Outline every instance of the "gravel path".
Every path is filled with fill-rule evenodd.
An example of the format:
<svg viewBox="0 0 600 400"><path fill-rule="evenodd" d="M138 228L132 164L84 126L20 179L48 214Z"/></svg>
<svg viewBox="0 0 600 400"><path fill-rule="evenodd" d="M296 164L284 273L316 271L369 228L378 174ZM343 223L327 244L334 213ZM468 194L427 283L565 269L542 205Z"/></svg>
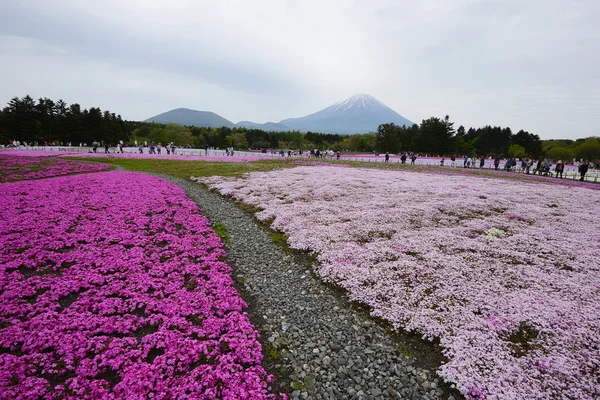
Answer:
<svg viewBox="0 0 600 400"><path fill-rule="evenodd" d="M269 232L259 226L249 214L239 209L232 200L226 199L196 183L162 175L160 176L182 187L213 223L220 222L226 227L230 237L227 245L228 263L233 267L239 290L249 304L248 314L261 333L265 357L264 367L278 378L271 388L273 392L283 391L291 394L291 399L460 399L460 395L438 379L433 371L441 359L434 345L425 343L413 336L394 334L388 331L385 324L374 321L365 309L350 303L339 291L324 284L314 275L303 257L293 255L273 243Z"/></svg>

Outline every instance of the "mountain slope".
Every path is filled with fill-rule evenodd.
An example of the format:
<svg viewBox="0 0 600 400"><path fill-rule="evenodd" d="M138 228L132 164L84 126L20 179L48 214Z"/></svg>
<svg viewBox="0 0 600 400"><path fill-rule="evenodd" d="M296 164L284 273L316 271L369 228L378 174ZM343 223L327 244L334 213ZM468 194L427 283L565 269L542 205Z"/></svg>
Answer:
<svg viewBox="0 0 600 400"><path fill-rule="evenodd" d="M157 115L146 120L143 122L154 122L163 124L174 123L184 125L202 127L214 127L216 128L225 126L227 127L231 127L235 126L232 122L222 117L215 113L207 111L200 111L183 108L178 108L173 110Z"/></svg>
<svg viewBox="0 0 600 400"><path fill-rule="evenodd" d="M260 129L264 131L271 132L279 132L290 131L291 129L283 124L272 122L260 123L256 123L249 121L241 121L235 124L238 127L244 127L250 129Z"/></svg>
<svg viewBox="0 0 600 400"><path fill-rule="evenodd" d="M413 123L371 96L363 94L357 94L345 100L336 103L322 110L304 117L286 119L278 122L292 129L305 132L310 130L317 132L346 134L363 133L376 131L380 124L393 122L398 125L412 126Z"/></svg>

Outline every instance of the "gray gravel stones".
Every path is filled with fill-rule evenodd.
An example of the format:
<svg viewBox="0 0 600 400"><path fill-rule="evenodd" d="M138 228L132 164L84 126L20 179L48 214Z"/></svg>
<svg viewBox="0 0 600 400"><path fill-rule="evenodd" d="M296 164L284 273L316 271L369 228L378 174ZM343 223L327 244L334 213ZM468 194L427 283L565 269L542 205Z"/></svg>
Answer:
<svg viewBox="0 0 600 400"><path fill-rule="evenodd" d="M161 176L185 189L190 197L197 202L204 215L214 223L219 222L225 225L229 234L227 262L234 268L233 275L243 296L249 304L248 314L261 333L265 358L264 367L278 378L269 389L276 393L284 390L293 399L438 399L461 398L436 377L434 372L420 367L418 358L399 350L398 342L381 324L373 322L366 313L351 306L342 294L319 281L304 261L272 243L269 233L256 224L251 216L235 206L234 202L208 190L196 183L167 176Z"/></svg>

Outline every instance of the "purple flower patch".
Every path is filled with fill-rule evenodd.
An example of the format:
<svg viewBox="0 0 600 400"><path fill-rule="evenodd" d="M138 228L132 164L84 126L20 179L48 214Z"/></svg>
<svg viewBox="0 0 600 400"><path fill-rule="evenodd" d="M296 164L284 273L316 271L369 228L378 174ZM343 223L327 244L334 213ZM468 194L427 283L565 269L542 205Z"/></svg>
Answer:
<svg viewBox="0 0 600 400"><path fill-rule="evenodd" d="M258 334L243 310L246 305L232 285L231 268L220 260L225 254L221 241L182 189L161 179L137 173L114 171L103 173L0 184L0 318L0 398L88 399L143 398L168 399L272 399L266 388L271 377L264 372Z"/></svg>
<svg viewBox="0 0 600 400"><path fill-rule="evenodd" d="M111 166L104 164L83 162L72 160L68 160L57 157L46 157L16 156L6 151L4 154L0 154L0 182L17 181L22 180L37 179L81 173L95 172L109 170Z"/></svg>

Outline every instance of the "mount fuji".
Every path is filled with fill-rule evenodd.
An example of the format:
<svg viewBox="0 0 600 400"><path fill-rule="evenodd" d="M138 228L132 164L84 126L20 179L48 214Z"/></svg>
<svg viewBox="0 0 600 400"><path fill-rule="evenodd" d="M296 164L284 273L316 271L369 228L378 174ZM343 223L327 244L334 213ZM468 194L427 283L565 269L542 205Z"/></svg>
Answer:
<svg viewBox="0 0 600 400"><path fill-rule="evenodd" d="M357 94L342 101L336 103L318 112L299 118L291 118L280 121L279 124L285 125L293 130L321 132L326 133L333 133L348 134L372 132L376 131L379 125L385 123L394 123L400 126L404 125L412 127L413 123L370 95L362 94Z"/></svg>
<svg viewBox="0 0 600 400"><path fill-rule="evenodd" d="M250 129L261 129L267 131L285 131L298 130L302 132L312 131L313 132L347 134L375 132L380 124L391 123L401 126L412 126L413 123L373 97L365 94L357 94L334 104L320 111L303 117L286 119L279 122L256 123L249 121L241 121L236 124L212 112L192 110L183 108L172 110L148 119L144 122L155 122L164 124L173 123L184 125L203 127L246 127Z"/></svg>

